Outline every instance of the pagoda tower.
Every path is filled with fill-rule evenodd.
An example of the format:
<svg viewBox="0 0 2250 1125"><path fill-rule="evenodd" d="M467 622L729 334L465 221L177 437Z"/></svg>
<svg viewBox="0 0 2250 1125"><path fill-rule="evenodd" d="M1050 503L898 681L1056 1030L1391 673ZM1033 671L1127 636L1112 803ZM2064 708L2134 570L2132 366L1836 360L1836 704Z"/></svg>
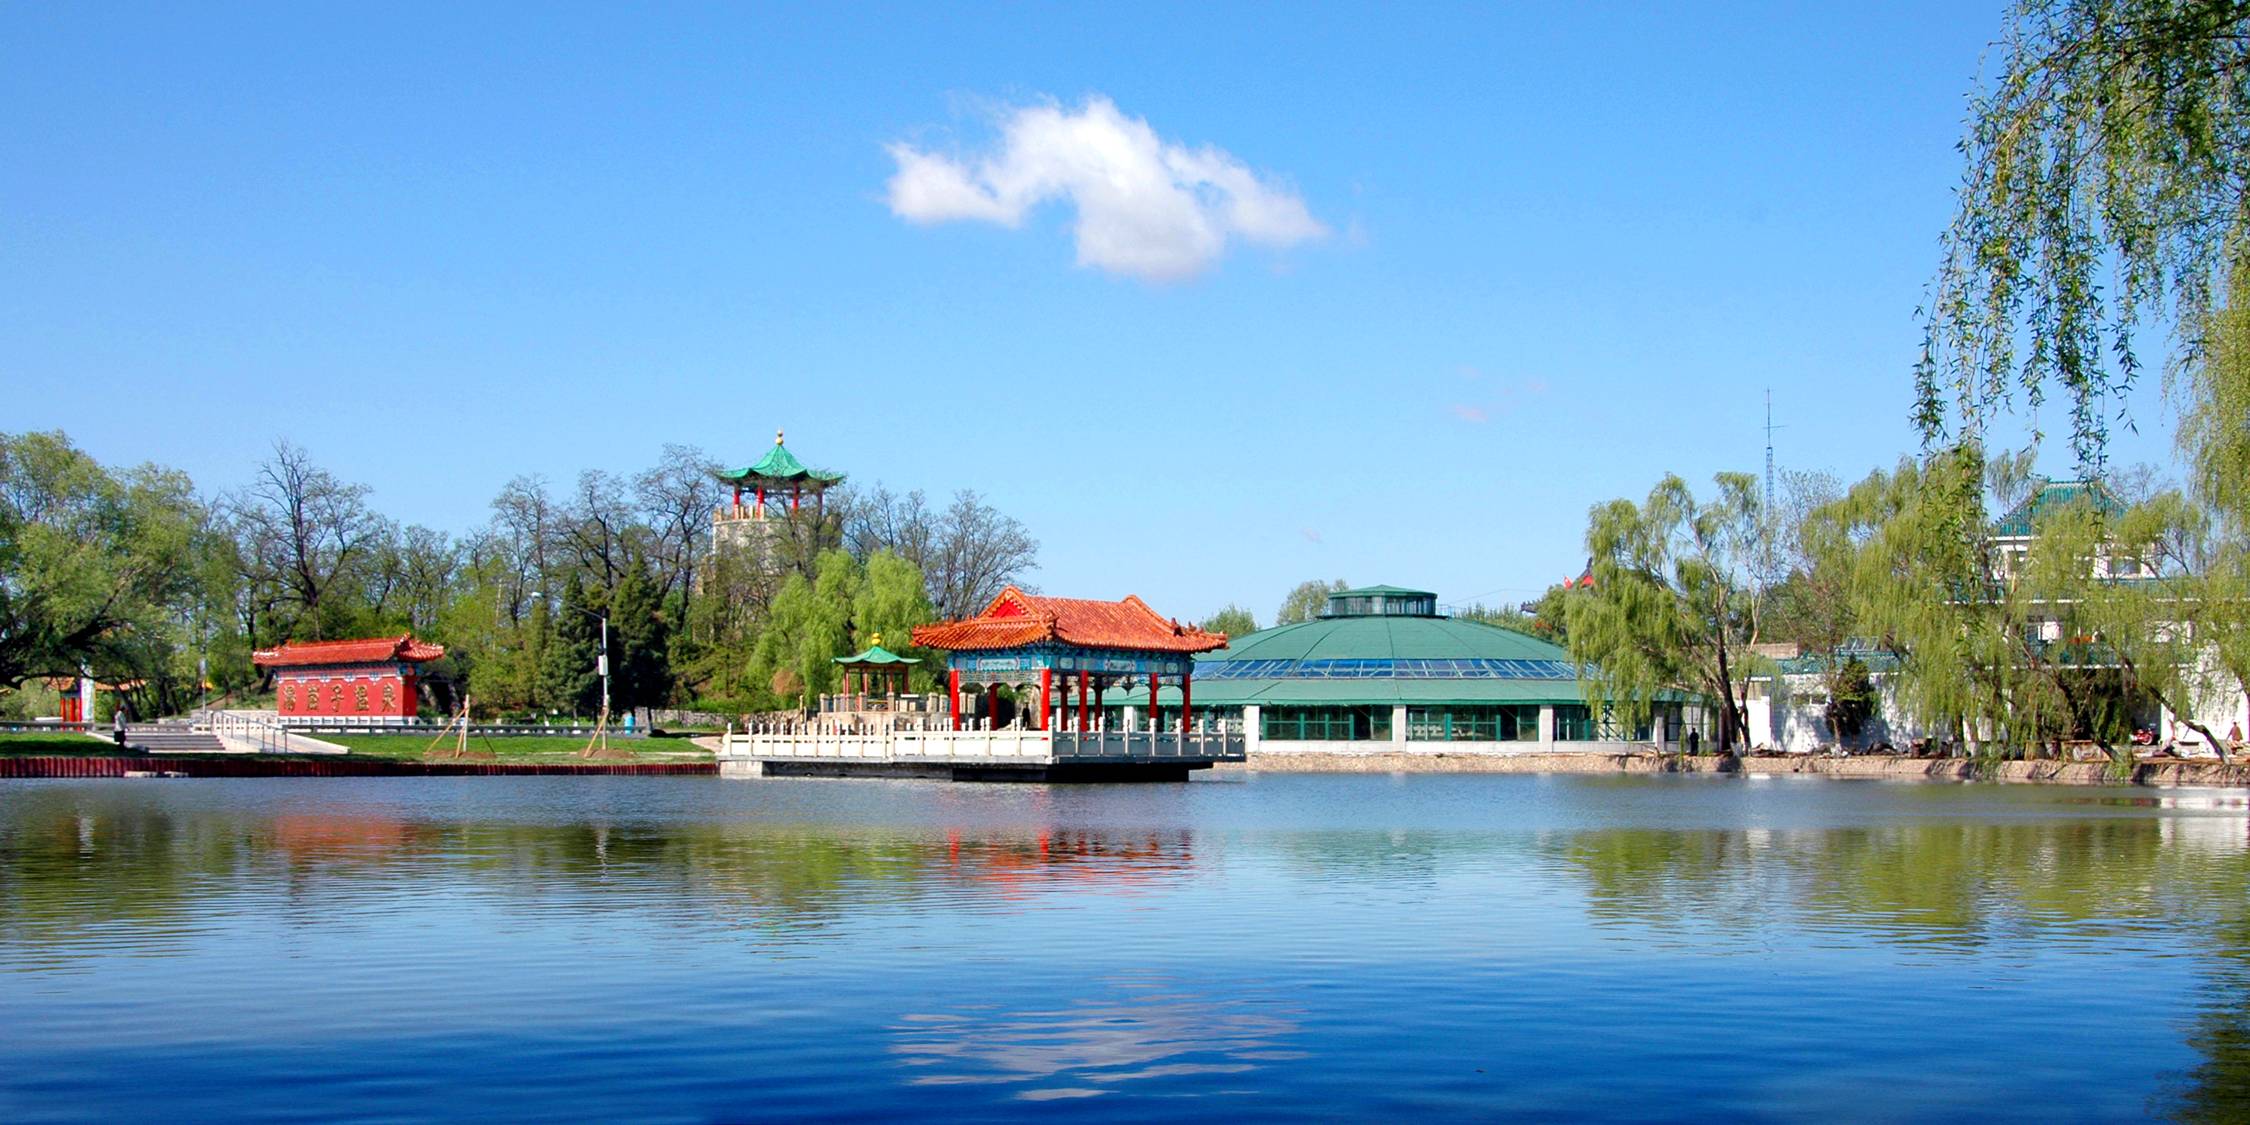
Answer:
<svg viewBox="0 0 2250 1125"><path fill-rule="evenodd" d="M746 554L760 571L772 571L778 562L778 545L789 534L791 523L808 518L816 523L825 518L824 493L845 480L845 474L809 468L786 448L783 431L777 430L773 447L757 463L741 468L717 471L716 479L732 487L731 502L715 511L712 547L714 554Z"/></svg>

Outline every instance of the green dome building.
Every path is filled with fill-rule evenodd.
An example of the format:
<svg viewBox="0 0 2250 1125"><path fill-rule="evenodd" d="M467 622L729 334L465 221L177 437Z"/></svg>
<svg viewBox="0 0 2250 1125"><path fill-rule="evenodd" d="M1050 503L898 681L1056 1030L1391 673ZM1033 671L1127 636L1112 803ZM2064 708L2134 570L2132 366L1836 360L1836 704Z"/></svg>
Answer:
<svg viewBox="0 0 2250 1125"><path fill-rule="evenodd" d="M1434 593L1386 585L1334 592L1320 617L1231 639L1227 648L1196 657L1192 703L1198 716L1240 721L1251 750L1368 752L1449 748L1438 744L1481 743L1496 745L1449 747L1503 751L1594 750L1646 739L1648 731L1621 731L1587 706L1575 666L1563 647L1510 628L1441 616ZM1134 712L1126 720L1146 719L1146 688L1119 700ZM1682 730L1680 707L1660 706L1666 730ZM1159 706L1176 714L1179 693L1168 686L1159 692Z"/></svg>

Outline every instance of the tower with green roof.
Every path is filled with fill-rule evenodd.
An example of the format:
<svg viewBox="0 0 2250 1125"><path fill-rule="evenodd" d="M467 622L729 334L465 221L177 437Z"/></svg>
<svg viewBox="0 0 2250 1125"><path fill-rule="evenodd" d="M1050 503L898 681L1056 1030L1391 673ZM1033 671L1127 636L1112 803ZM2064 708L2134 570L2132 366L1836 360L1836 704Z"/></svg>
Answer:
<svg viewBox="0 0 2250 1125"><path fill-rule="evenodd" d="M774 444L759 461L743 467L715 471L715 478L733 489L730 503L719 508L714 516L713 552L748 552L760 569L772 569L777 543L790 523L807 517L817 523L825 518L824 492L846 480L843 473L809 468L785 446L784 432L777 429Z"/></svg>

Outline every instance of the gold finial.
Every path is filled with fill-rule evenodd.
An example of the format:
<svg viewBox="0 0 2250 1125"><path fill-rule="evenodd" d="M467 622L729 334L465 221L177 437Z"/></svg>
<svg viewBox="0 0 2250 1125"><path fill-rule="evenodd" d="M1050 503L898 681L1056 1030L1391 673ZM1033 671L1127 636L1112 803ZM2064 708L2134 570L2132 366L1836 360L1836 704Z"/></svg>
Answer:
<svg viewBox="0 0 2250 1125"><path fill-rule="evenodd" d="M777 428L775 441L777 446L783 445L783 431Z"/></svg>
<svg viewBox="0 0 2250 1125"><path fill-rule="evenodd" d="M875 632L872 636L872 647L881 647L882 635L880 632Z"/></svg>

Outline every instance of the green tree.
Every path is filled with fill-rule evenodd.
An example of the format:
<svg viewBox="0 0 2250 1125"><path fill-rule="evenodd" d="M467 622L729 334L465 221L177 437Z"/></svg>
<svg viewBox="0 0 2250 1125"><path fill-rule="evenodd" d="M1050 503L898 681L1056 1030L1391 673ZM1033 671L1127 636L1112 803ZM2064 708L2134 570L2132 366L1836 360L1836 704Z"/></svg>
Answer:
<svg viewBox="0 0 2250 1125"><path fill-rule="evenodd" d="M58 433L0 434L0 687L15 688L34 675L71 675L89 667L101 679L161 679L152 689L169 698L138 701L144 715L180 702L178 656L187 649L179 626L198 595L191 563L204 516L184 475L148 466L119 476L108 471Z"/></svg>
<svg viewBox="0 0 2250 1125"><path fill-rule="evenodd" d="M921 570L903 556L880 549L867 558L851 609L851 645L855 650L876 643L877 636L888 650L904 657L920 659L924 662L912 669L909 684L926 690L938 667L935 653L915 648L911 642L911 628L937 620Z"/></svg>
<svg viewBox="0 0 2250 1125"><path fill-rule="evenodd" d="M1586 543L1592 555L1593 588L1579 591L1567 602L1569 650L1581 669L1591 704L1610 704L1628 727L1645 723L1664 694L1685 690L1704 697L1717 709L1719 750L1728 751L1748 739L1743 687L1751 670L1746 654L1757 633L1758 600L1751 573L1759 543L1758 484L1748 474L1720 473L1714 479L1718 491L1710 501L1699 501L1682 479L1667 475L1640 506L1623 498L1592 509Z"/></svg>
<svg viewBox="0 0 2250 1125"><path fill-rule="evenodd" d="M2192 505L2151 511L2154 544L2175 545L2174 583L2179 603L2191 607L2199 682L2186 686L2208 698L2237 698L2250 689L2250 304L2241 295L2250 292L2250 262L2238 253L2229 282L2229 301L2207 317L2201 335L2210 348L2189 371L2177 441L2187 467Z"/></svg>
<svg viewBox="0 0 2250 1125"><path fill-rule="evenodd" d="M1824 676L1827 698L1824 711L1835 744L1841 746L1847 738L1858 735L1873 713L1876 702L1876 692L1867 665L1855 655L1838 661L1831 659L1831 669Z"/></svg>
<svg viewBox="0 0 2250 1125"><path fill-rule="evenodd" d="M670 623L657 586L639 564L626 568L614 593L609 612L613 712L669 704L673 678L668 663L670 644Z"/></svg>
<svg viewBox="0 0 2250 1125"><path fill-rule="evenodd" d="M1300 584L1288 593L1275 615L1276 626L1315 620L1325 611L1328 595L1351 588L1342 578L1329 582L1310 580Z"/></svg>
<svg viewBox="0 0 2250 1125"><path fill-rule="evenodd" d="M1528 631L1550 641L1568 646L1568 600L1584 591L1573 583L1558 583L1544 591L1540 598L1529 606Z"/></svg>
<svg viewBox="0 0 2250 1125"><path fill-rule="evenodd" d="M759 637L752 661L753 678L766 683L790 684L800 706L809 706L817 696L831 691L836 679L835 657L848 654L852 609L862 582L861 572L848 553L838 549L821 553L815 563L815 578L808 579L802 574L790 574L772 601L766 625Z"/></svg>
<svg viewBox="0 0 2250 1125"><path fill-rule="evenodd" d="M2000 72L1973 101L1957 213L1944 238L1944 260L1926 313L1924 354L1916 370L1916 421L1933 449L1981 431L1988 415L2020 399L2035 409L2052 390L2066 399L2073 449L2087 467L2101 464L2114 396L2138 375L2136 333L2144 321L2157 318L2179 325L2176 358L2193 369L2207 339L2198 329L2242 244L2250 208L2250 7L2237 0L2020 0L2002 45Z"/></svg>
<svg viewBox="0 0 2250 1125"><path fill-rule="evenodd" d="M537 677L534 699L540 709L558 711L577 716L598 713L601 687L598 661L600 652L599 619L592 614L584 581L575 574L566 586L558 609L551 613L535 604L534 625L539 635L535 644Z"/></svg>
<svg viewBox="0 0 2250 1125"><path fill-rule="evenodd" d="M2179 608L2146 581L2115 579L2149 555L2141 516L2120 517L2088 493L2071 502L2038 505L2028 538L2001 536L1985 502L1989 495L2003 511L2036 486L2029 453L1987 459L1973 446L1964 446L1873 474L1816 516L1829 545L1820 566L1840 566L1849 577L1853 620L1899 663L1895 683L1900 708L1920 723L1995 754L2012 754L2074 738L2092 738L2120 758L2128 721L2153 691L2174 693L2184 634L2164 619L2178 620Z"/></svg>
<svg viewBox="0 0 2250 1125"><path fill-rule="evenodd" d="M1534 632L1532 615L1517 607L1505 605L1487 606L1480 602L1457 610L1453 615L1457 619L1504 627L1524 632Z"/></svg>
<svg viewBox="0 0 2250 1125"><path fill-rule="evenodd" d="M1247 609L1231 603L1202 621L1198 627L1204 631L1224 634L1232 640L1259 631L1254 615Z"/></svg>
<svg viewBox="0 0 2250 1125"><path fill-rule="evenodd" d="M2000 565L1992 555L1982 497L1988 468L1980 451L1969 445L1872 473L1814 516L1820 568L1834 568L1851 591L1850 614L1860 630L1899 661L1894 683L1900 708L1923 726L1967 741L2003 735L2010 728L2009 701L2016 652L2029 622L2014 588L1993 582Z"/></svg>

